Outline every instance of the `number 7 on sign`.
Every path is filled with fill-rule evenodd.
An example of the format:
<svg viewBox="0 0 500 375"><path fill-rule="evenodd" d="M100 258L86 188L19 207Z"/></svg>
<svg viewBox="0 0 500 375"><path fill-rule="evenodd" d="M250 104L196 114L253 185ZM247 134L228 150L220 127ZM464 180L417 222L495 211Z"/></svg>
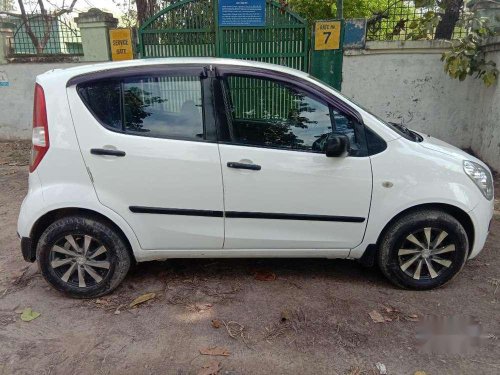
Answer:
<svg viewBox="0 0 500 375"><path fill-rule="evenodd" d="M325 37L325 42L323 43L328 44L328 41L332 33L333 32L325 32L323 33Z"/></svg>
<svg viewBox="0 0 500 375"><path fill-rule="evenodd" d="M341 21L316 21L315 26L315 37L314 50L335 50L340 48L340 43Z"/></svg>

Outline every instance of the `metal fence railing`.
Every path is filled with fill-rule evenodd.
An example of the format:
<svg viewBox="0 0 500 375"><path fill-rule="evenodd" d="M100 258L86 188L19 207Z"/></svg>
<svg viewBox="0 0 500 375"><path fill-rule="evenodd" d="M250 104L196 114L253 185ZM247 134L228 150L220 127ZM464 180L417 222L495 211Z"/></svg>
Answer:
<svg viewBox="0 0 500 375"><path fill-rule="evenodd" d="M9 55L12 57L50 55L59 55L74 56L83 55L83 51L80 32L78 28L72 24L71 20L63 17L54 18L50 16L34 15L29 18L27 22L23 22L20 18L11 20L16 26L14 33L9 42Z"/></svg>
<svg viewBox="0 0 500 375"><path fill-rule="evenodd" d="M438 7L430 5L426 6L422 6L423 3L432 4L435 2L422 0L387 0L387 5L386 9L376 13L367 21L367 40L395 40L426 39L434 39L437 25L436 18L433 23L429 12L440 13L444 11ZM465 28L461 27L458 21L454 29L452 39L456 39L465 36L466 32ZM463 5L460 10L459 20L465 11ZM420 24L420 30L428 29L422 32L415 28L416 24Z"/></svg>

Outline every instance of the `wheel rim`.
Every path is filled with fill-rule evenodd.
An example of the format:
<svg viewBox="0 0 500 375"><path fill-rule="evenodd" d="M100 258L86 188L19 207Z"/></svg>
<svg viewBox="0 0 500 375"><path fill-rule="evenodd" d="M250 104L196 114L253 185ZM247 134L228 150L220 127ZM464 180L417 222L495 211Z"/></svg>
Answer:
<svg viewBox="0 0 500 375"><path fill-rule="evenodd" d="M453 237L447 232L441 229L427 227L412 233L406 237L398 251L398 257L400 269L407 275L416 280L429 280L437 278L448 270L453 265L456 248L456 243Z"/></svg>
<svg viewBox="0 0 500 375"><path fill-rule="evenodd" d="M50 252L50 265L60 280L70 285L82 288L92 287L102 282L106 277L110 271L111 264L109 258L109 253L105 246L98 240L88 235L67 235L55 243Z"/></svg>

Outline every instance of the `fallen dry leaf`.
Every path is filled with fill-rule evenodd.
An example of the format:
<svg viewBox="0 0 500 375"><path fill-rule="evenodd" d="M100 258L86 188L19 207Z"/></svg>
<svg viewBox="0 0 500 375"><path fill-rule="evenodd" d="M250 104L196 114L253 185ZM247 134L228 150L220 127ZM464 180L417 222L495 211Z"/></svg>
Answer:
<svg viewBox="0 0 500 375"><path fill-rule="evenodd" d="M409 314L404 317L405 320L415 322L421 321L420 320L419 318L418 315L414 314Z"/></svg>
<svg viewBox="0 0 500 375"><path fill-rule="evenodd" d="M387 313L398 313L399 311L395 308L391 306L387 306L383 305L384 309Z"/></svg>
<svg viewBox="0 0 500 375"><path fill-rule="evenodd" d="M259 270L261 271L257 271L254 273L254 277L256 280L263 281L272 281L276 280L277 277L275 276L277 275L270 271Z"/></svg>
<svg viewBox="0 0 500 375"><path fill-rule="evenodd" d="M425 371L417 371L413 374L416 375L427 375Z"/></svg>
<svg viewBox="0 0 500 375"><path fill-rule="evenodd" d="M21 317L20 317L22 321L27 322L29 322L37 318L41 315L39 312L34 311L30 308L25 308L22 312Z"/></svg>
<svg viewBox="0 0 500 375"><path fill-rule="evenodd" d="M148 301L154 298L155 298L156 294L154 293L147 293L138 297L131 302L129 306L131 308L138 305Z"/></svg>
<svg viewBox="0 0 500 375"><path fill-rule="evenodd" d="M231 354L228 349L227 349L223 347L219 347L215 346L216 347L209 347L200 349L200 354L204 355L221 356L228 356Z"/></svg>
<svg viewBox="0 0 500 375"><path fill-rule="evenodd" d="M220 320L215 319L211 321L211 323L212 327L217 329L221 327L222 325L222 324Z"/></svg>
<svg viewBox="0 0 500 375"><path fill-rule="evenodd" d="M211 360L206 363L206 364L202 366L202 368L198 373L198 375L217 375L221 369L221 367L222 367L220 362L216 360Z"/></svg>
<svg viewBox="0 0 500 375"><path fill-rule="evenodd" d="M370 312L369 315L371 318L373 322L378 323L382 323L386 322L386 318L383 317L378 311L374 310Z"/></svg>
<svg viewBox="0 0 500 375"><path fill-rule="evenodd" d="M186 307L189 311L196 312L200 313L211 309L213 305L208 303L206 304L188 304Z"/></svg>

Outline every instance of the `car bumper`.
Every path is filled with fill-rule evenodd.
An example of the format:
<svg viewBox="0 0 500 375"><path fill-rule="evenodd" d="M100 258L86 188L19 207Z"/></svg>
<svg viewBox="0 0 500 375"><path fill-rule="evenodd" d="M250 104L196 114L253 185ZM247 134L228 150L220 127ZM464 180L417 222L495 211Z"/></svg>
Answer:
<svg viewBox="0 0 500 375"><path fill-rule="evenodd" d="M31 232L34 224L40 216L40 212L42 211L44 203L40 181L37 172L29 173L29 187L28 192L21 205L17 225L17 233L20 240L21 250L23 258L28 262L34 262L36 258L36 244L34 244L31 238Z"/></svg>
<svg viewBox="0 0 500 375"><path fill-rule="evenodd" d="M473 222L474 228L474 240L470 254L469 259L475 258L483 249L487 239L491 226L493 218L494 206L494 198L490 201L482 198L473 210L469 212L469 214Z"/></svg>

